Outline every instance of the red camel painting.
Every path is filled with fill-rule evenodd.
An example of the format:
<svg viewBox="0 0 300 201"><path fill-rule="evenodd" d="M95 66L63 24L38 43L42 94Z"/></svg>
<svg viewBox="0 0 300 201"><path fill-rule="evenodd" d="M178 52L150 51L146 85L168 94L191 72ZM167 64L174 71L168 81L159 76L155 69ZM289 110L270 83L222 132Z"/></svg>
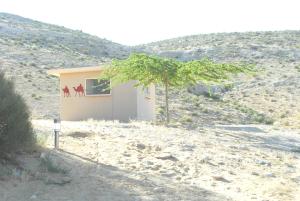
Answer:
<svg viewBox="0 0 300 201"><path fill-rule="evenodd" d="M62 89L64 93L64 97L70 97L70 92L68 87L66 86Z"/></svg>
<svg viewBox="0 0 300 201"><path fill-rule="evenodd" d="M75 94L76 97L77 93L80 97L81 93L84 97L84 89L81 83L79 86L75 87L72 88L74 89L76 93Z"/></svg>

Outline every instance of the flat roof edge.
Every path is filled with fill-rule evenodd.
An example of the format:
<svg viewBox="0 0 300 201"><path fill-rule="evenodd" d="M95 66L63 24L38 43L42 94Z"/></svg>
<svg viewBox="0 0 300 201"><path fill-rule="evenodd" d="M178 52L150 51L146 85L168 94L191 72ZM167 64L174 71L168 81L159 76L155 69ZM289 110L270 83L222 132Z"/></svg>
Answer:
<svg viewBox="0 0 300 201"><path fill-rule="evenodd" d="M90 67L86 67L70 68L53 69L47 71L47 74L52 75L59 77L62 74L78 73L83 72L89 72L100 71L104 69L104 67L102 66L94 66Z"/></svg>

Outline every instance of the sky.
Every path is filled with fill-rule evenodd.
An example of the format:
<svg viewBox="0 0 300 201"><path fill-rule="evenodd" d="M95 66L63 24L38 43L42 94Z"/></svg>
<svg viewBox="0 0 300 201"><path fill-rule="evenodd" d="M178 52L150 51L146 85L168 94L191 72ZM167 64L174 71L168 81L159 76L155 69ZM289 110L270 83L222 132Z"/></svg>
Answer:
<svg viewBox="0 0 300 201"><path fill-rule="evenodd" d="M40 21L63 26L69 28L78 30L126 45L134 45L152 42L176 37L190 35L206 33L225 32L261 31L282 30L300 30L300 0L0 0L0 12L7 12Z"/></svg>

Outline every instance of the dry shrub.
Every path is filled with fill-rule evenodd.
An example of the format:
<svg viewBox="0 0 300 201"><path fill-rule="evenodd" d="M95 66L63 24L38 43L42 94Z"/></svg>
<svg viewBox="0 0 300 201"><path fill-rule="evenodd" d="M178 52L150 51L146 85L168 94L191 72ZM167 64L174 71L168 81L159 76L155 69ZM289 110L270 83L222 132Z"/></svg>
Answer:
<svg viewBox="0 0 300 201"><path fill-rule="evenodd" d="M16 93L15 88L13 82L5 78L4 73L0 71L0 153L11 152L17 151L21 149L27 148L33 145L34 141L34 137L31 122L29 118L30 116L28 108L23 99L20 95Z"/></svg>

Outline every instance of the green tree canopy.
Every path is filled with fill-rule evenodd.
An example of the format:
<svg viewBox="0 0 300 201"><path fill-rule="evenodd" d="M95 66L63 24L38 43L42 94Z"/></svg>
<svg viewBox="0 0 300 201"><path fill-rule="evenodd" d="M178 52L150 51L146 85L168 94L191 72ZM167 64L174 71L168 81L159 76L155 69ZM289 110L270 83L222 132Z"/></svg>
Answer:
<svg viewBox="0 0 300 201"><path fill-rule="evenodd" d="M166 117L167 122L169 122L169 99L168 95L170 87L175 87L177 88L195 84L199 82L212 83L221 82L230 78L230 74L247 73L254 71L251 66L243 65L216 63L208 59L196 60L187 62L183 62L168 58L163 58L142 53L132 53L127 59L121 60L113 60L111 64L103 71L105 72L101 74L100 79L111 79L113 86L133 80L138 81L136 86L146 87L151 84L161 85L165 87Z"/></svg>
<svg viewBox="0 0 300 201"><path fill-rule="evenodd" d="M122 60L113 60L111 64L105 71L101 76L101 78L106 79L111 79L114 86L115 85L126 82L130 80L135 80L140 81L136 84L140 86L146 87L150 84L163 84L167 81L169 86L181 86L181 79L178 71L183 64L175 60L166 58L162 58L155 56L149 56L145 54L131 54L128 59Z"/></svg>

